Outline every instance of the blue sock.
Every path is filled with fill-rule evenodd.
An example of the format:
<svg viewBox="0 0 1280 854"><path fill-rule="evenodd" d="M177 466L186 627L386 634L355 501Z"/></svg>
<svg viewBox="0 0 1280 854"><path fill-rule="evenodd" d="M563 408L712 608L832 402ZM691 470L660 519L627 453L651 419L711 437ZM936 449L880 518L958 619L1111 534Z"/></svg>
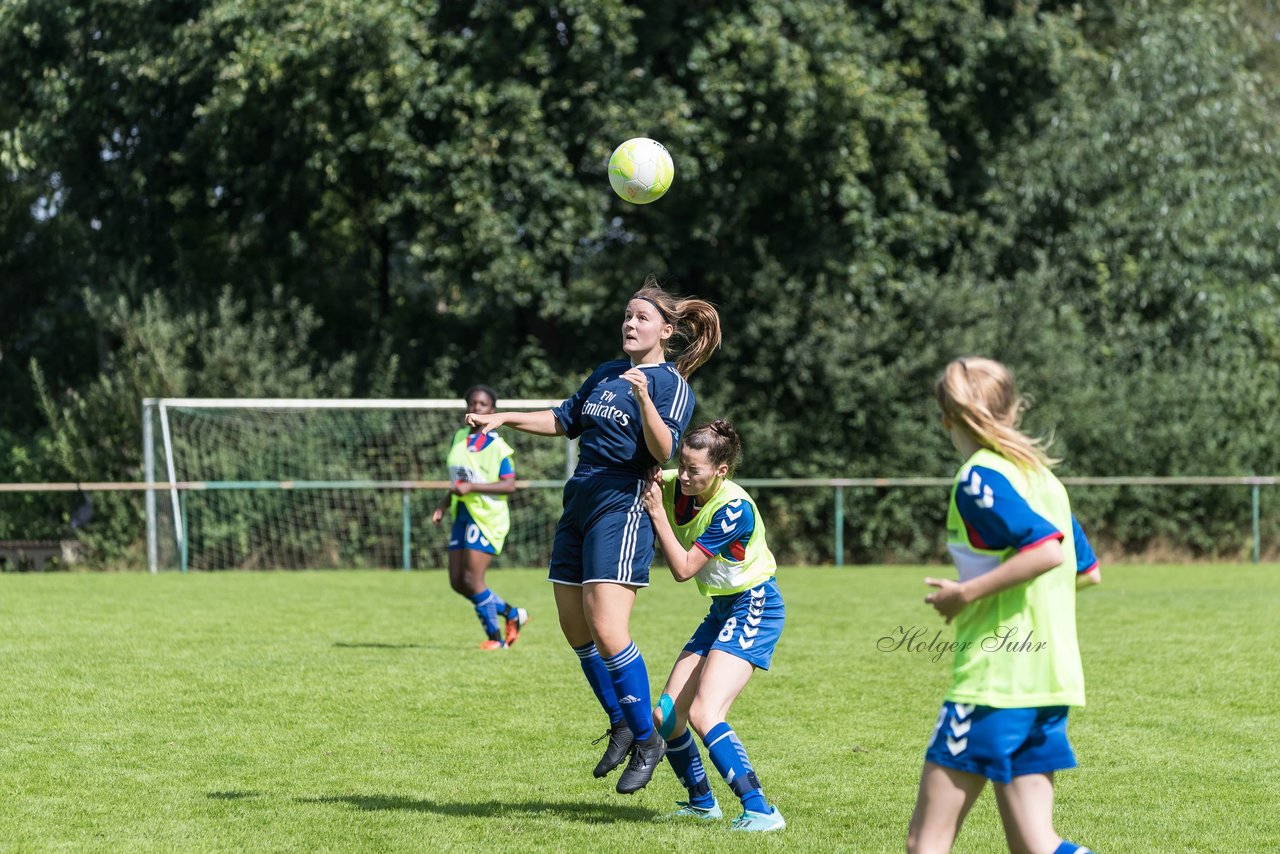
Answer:
<svg viewBox="0 0 1280 854"><path fill-rule="evenodd" d="M702 737L712 762L734 792L740 799L745 810L768 814L771 810L761 791L761 785L748 759L745 749L727 722L720 722Z"/></svg>
<svg viewBox="0 0 1280 854"><path fill-rule="evenodd" d="M493 599L493 603L496 614L505 618L509 618L513 616L514 609L497 594L490 589Z"/></svg>
<svg viewBox="0 0 1280 854"><path fill-rule="evenodd" d="M611 677L613 686L624 716L637 741L644 741L653 733L651 699L647 670L641 654L635 644L631 643L623 651L603 661Z"/></svg>
<svg viewBox="0 0 1280 854"><path fill-rule="evenodd" d="M589 643L583 646L573 648L579 658L583 671L601 706L608 715L611 725L621 722L624 716L616 696L610 675L594 644Z"/></svg>
<svg viewBox="0 0 1280 854"><path fill-rule="evenodd" d="M490 590L487 589L468 598L474 605L476 613L488 637L495 640L500 640L502 636L498 629L497 612L495 605L497 598Z"/></svg>
<svg viewBox="0 0 1280 854"><path fill-rule="evenodd" d="M1059 846L1054 850L1053 854L1092 854L1089 849L1064 839Z"/></svg>
<svg viewBox="0 0 1280 854"><path fill-rule="evenodd" d="M681 783L689 791L689 803L693 806L706 809L715 804L697 746L690 729L686 729L682 736L668 743L666 757Z"/></svg>

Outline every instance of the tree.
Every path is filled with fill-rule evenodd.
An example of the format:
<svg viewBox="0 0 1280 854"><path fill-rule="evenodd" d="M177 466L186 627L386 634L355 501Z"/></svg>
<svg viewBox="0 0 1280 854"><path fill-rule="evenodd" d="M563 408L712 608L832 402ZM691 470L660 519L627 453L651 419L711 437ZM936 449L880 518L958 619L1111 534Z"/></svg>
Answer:
<svg viewBox="0 0 1280 854"><path fill-rule="evenodd" d="M316 378L334 364L355 393L450 394L479 379L525 397L567 394L594 364L617 354L617 313L647 272L720 305L726 346L695 378L700 417L727 414L744 429L748 476L946 474L953 461L929 397L934 376L949 357L975 351L1007 360L1039 399L1028 428L1056 434L1070 473L1274 472L1277 371L1276 137L1266 76L1277 68L1261 4L1119 0L1107 3L897 2L842 4L816 0L745 0L723 4L587 2L575 4L221 0L164 4L90 0L69 7L30 2L0 8L0 57L15 73L0 78L0 271L39 298L0 297L0 375L37 358L64 468L71 427L59 411L96 393L111 435L136 434L136 398L164 393L158 372L128 376L122 356L146 352L150 364L189 365L184 381L197 394L223 381L176 331L223 314L262 337L226 358L253 378L252 359L305 363ZM1232 552L1239 507L1192 492L1175 499L1086 491L1080 506L1127 547L1167 535L1176 546ZM939 556L941 499L923 492L851 495L855 558ZM640 134L661 140L675 155L675 186L657 205L630 207L608 192L604 163L617 142ZM828 559L829 500L794 495L765 501L772 528L805 559ZM123 477L138 460L80 438L75 466ZM173 333L133 346L121 330L162 303ZM32 437L40 426L16 407L0 413L0 427ZM302 340L284 323L303 311L312 319ZM112 410L108 394L133 395Z"/></svg>
<svg viewBox="0 0 1280 854"><path fill-rule="evenodd" d="M351 356L329 364L317 363L310 343L319 325L314 312L276 290L269 305L252 310L226 290L210 311L184 311L161 291L146 295L136 310L124 296L109 300L87 293L84 298L95 324L114 339L108 366L86 389L59 391L52 388L38 362L31 366L42 409L52 428L51 453L65 480L123 479L136 481L142 479L140 435L137 427L140 402L145 397L223 396L228 397L351 397L355 363ZM110 560L133 556L142 545L143 503L139 494L106 493L96 501L96 522L83 536L98 558Z"/></svg>

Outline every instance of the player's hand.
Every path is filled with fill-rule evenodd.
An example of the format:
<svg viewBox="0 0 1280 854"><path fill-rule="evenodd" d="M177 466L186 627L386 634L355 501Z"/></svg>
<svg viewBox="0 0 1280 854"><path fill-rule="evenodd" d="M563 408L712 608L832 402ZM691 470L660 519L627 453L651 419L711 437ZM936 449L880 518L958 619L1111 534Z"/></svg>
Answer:
<svg viewBox="0 0 1280 854"><path fill-rule="evenodd" d="M505 423L505 413L490 413L486 414L468 413L465 417L465 421L469 426L477 428L482 432L488 432L496 429Z"/></svg>
<svg viewBox="0 0 1280 854"><path fill-rule="evenodd" d="M443 517L445 511L443 507L436 507L431 516L431 522L438 527L441 524Z"/></svg>
<svg viewBox="0 0 1280 854"><path fill-rule="evenodd" d="M468 481L456 481L450 491L454 495L461 497L466 495L472 492L474 485Z"/></svg>
<svg viewBox="0 0 1280 854"><path fill-rule="evenodd" d="M662 489L659 482L655 481L650 481L643 493L643 501L646 509L650 514L657 515L663 513L663 504Z"/></svg>
<svg viewBox="0 0 1280 854"><path fill-rule="evenodd" d="M938 579L929 577L924 580L926 585L937 588L934 592L925 597L925 602L933 606L938 613L945 618L947 624L969 604L962 585L955 581L948 579Z"/></svg>
<svg viewBox="0 0 1280 854"><path fill-rule="evenodd" d="M633 397L639 402L642 402L648 399L648 382L645 373L639 368L633 367L625 372L621 377L631 385Z"/></svg>

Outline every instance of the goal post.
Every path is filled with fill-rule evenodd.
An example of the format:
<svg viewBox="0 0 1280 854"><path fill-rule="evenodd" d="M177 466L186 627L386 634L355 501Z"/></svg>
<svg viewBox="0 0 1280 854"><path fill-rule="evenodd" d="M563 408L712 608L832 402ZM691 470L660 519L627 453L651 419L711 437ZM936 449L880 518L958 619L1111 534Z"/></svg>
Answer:
<svg viewBox="0 0 1280 854"><path fill-rule="evenodd" d="M154 573L161 568L259 568L444 567L447 523L437 530L429 521L447 480L445 457L454 433L464 425L465 402L460 399L349 399L146 398L142 403L143 472L146 483L162 485L147 491L145 502L148 568ZM532 487L518 490L511 498L512 526L498 566L546 565L560 504L558 487L576 466L576 442L540 439L504 429L504 438L513 446L517 478ZM550 409L561 400L499 400L499 411Z"/></svg>

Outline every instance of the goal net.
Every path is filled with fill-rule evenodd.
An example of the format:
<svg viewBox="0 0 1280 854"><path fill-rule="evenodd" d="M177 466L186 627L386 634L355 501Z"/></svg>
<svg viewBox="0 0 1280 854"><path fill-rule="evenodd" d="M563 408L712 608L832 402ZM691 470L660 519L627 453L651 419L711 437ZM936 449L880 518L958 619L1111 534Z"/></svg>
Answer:
<svg viewBox="0 0 1280 854"><path fill-rule="evenodd" d="M448 516L438 529L429 520L448 485L445 458L454 433L464 425L465 405L461 400L326 400L150 399L143 402L144 476L148 482L184 485L147 492L148 561L151 569L442 567L447 563ZM518 480L533 482L510 497L512 527L496 566L546 566L560 506L560 486L574 462L574 444L503 430L503 437L512 445ZM559 400L500 401L500 410L535 410L557 405Z"/></svg>

